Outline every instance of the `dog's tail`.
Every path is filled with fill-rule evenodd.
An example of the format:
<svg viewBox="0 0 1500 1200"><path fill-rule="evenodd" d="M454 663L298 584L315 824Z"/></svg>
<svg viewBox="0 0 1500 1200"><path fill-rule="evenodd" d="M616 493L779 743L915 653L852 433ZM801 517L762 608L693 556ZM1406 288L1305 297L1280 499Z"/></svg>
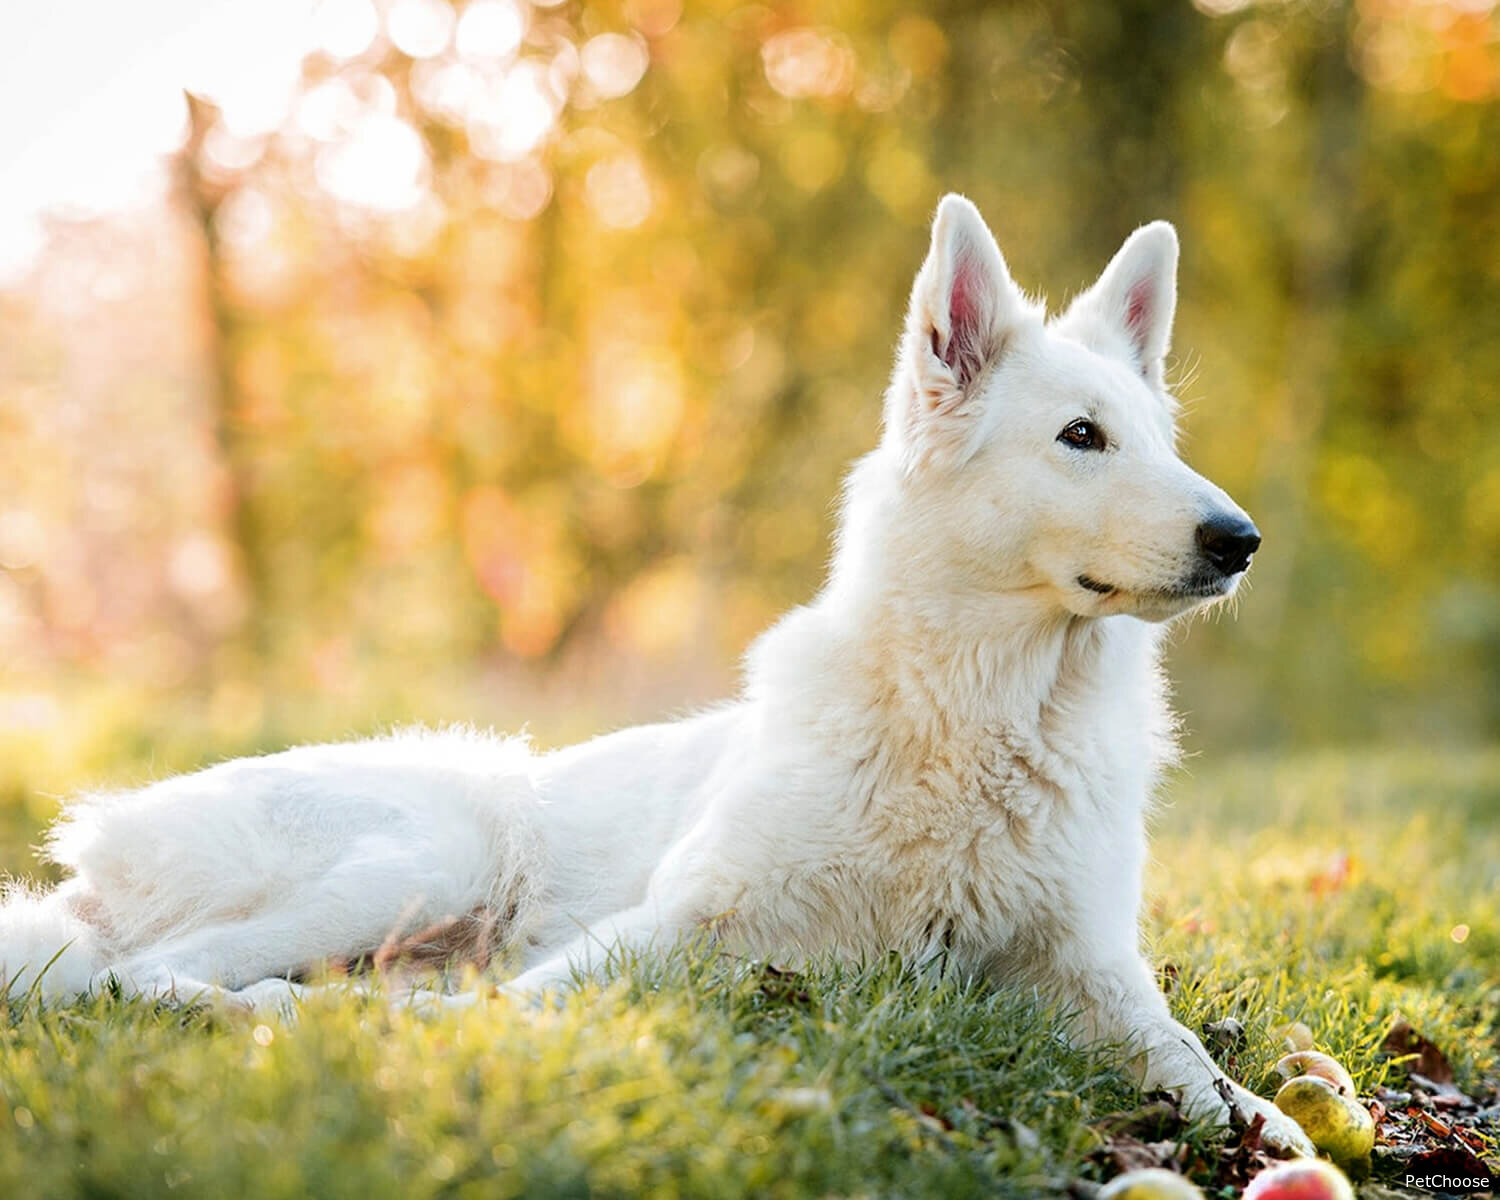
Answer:
<svg viewBox="0 0 1500 1200"><path fill-rule="evenodd" d="M47 1000L69 998L87 992L100 963L99 934L73 911L66 892L39 893L18 885L7 885L0 893L0 997L14 999L34 993Z"/></svg>

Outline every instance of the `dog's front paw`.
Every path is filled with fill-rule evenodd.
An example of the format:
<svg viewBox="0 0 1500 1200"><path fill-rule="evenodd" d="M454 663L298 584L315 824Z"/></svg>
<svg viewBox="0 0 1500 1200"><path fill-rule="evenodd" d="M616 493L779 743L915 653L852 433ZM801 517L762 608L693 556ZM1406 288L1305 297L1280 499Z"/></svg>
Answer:
<svg viewBox="0 0 1500 1200"><path fill-rule="evenodd" d="M1273 1103L1242 1088L1235 1088L1233 1098L1229 1103L1237 1108L1246 1122L1252 1122L1257 1115L1264 1119L1259 1134L1261 1143L1267 1150L1282 1157L1316 1157L1316 1148L1295 1120L1277 1108Z"/></svg>
<svg viewBox="0 0 1500 1200"><path fill-rule="evenodd" d="M1282 1157L1316 1157L1316 1149L1296 1121L1277 1110L1272 1116L1267 1116L1260 1132L1261 1143L1270 1151Z"/></svg>

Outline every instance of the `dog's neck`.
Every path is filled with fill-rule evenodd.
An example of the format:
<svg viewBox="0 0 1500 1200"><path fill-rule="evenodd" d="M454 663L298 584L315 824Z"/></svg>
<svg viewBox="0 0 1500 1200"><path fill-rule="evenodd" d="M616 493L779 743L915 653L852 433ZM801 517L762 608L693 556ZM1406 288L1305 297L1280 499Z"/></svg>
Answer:
<svg viewBox="0 0 1500 1200"><path fill-rule="evenodd" d="M832 592L824 618L869 674L872 689L891 694L910 721L929 720L946 729L1002 725L1029 732L1039 728L1058 705L1086 702L1091 692L1114 683L1121 664L1106 649L1132 639L1122 621L1079 618L1056 608L1035 592L926 596L896 580L887 591L866 595L853 610L838 607ZM1132 656L1143 670L1150 667L1150 655Z"/></svg>
<svg viewBox="0 0 1500 1200"><path fill-rule="evenodd" d="M987 592L936 586L876 519L852 527L846 519L828 583L812 604L791 614L767 634L750 655L749 694L779 706L804 700L813 708L855 698L877 727L865 730L880 740L924 744L945 757L990 753L997 738L1037 758L1087 759L1087 747L1061 745L1060 731L1079 727L1062 717L1112 706L1126 708L1125 724L1139 727L1138 753L1157 761L1171 755L1171 723L1157 666L1159 629L1129 617L1083 618L1065 611L1045 588Z"/></svg>

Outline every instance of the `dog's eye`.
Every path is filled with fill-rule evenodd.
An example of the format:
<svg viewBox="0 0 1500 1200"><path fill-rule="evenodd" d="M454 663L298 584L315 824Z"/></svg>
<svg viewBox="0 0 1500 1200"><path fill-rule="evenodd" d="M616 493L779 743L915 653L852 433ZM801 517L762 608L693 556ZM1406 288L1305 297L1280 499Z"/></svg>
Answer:
<svg viewBox="0 0 1500 1200"><path fill-rule="evenodd" d="M1080 419L1072 422L1059 433L1057 440L1078 449L1089 450L1104 450L1106 445L1106 440L1102 431L1090 421Z"/></svg>

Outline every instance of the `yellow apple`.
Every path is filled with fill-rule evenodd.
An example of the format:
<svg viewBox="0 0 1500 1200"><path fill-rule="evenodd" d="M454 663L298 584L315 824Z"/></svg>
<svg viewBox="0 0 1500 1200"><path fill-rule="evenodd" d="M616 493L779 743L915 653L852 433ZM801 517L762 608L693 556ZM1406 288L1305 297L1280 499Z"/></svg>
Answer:
<svg viewBox="0 0 1500 1200"><path fill-rule="evenodd" d="M1313 1050L1303 1050L1283 1056L1274 1066L1277 1071L1285 1080L1305 1075L1325 1079L1342 1095L1353 1098L1355 1094L1352 1078L1341 1064L1329 1055Z"/></svg>
<svg viewBox="0 0 1500 1200"><path fill-rule="evenodd" d="M1203 1200L1202 1192L1182 1176L1163 1168L1147 1168L1124 1173L1112 1180L1098 1195L1098 1200Z"/></svg>
<svg viewBox="0 0 1500 1200"><path fill-rule="evenodd" d="M1350 1164L1366 1159L1373 1148L1374 1124L1370 1113L1353 1098L1342 1094L1325 1078L1302 1074L1284 1084L1275 1097L1276 1106L1295 1120L1318 1149L1340 1164Z"/></svg>
<svg viewBox="0 0 1500 1200"><path fill-rule="evenodd" d="M1272 1036L1280 1038L1288 1050L1294 1051L1311 1050L1314 1044L1312 1032L1306 1024L1299 1021L1287 1024L1274 1031Z"/></svg>

